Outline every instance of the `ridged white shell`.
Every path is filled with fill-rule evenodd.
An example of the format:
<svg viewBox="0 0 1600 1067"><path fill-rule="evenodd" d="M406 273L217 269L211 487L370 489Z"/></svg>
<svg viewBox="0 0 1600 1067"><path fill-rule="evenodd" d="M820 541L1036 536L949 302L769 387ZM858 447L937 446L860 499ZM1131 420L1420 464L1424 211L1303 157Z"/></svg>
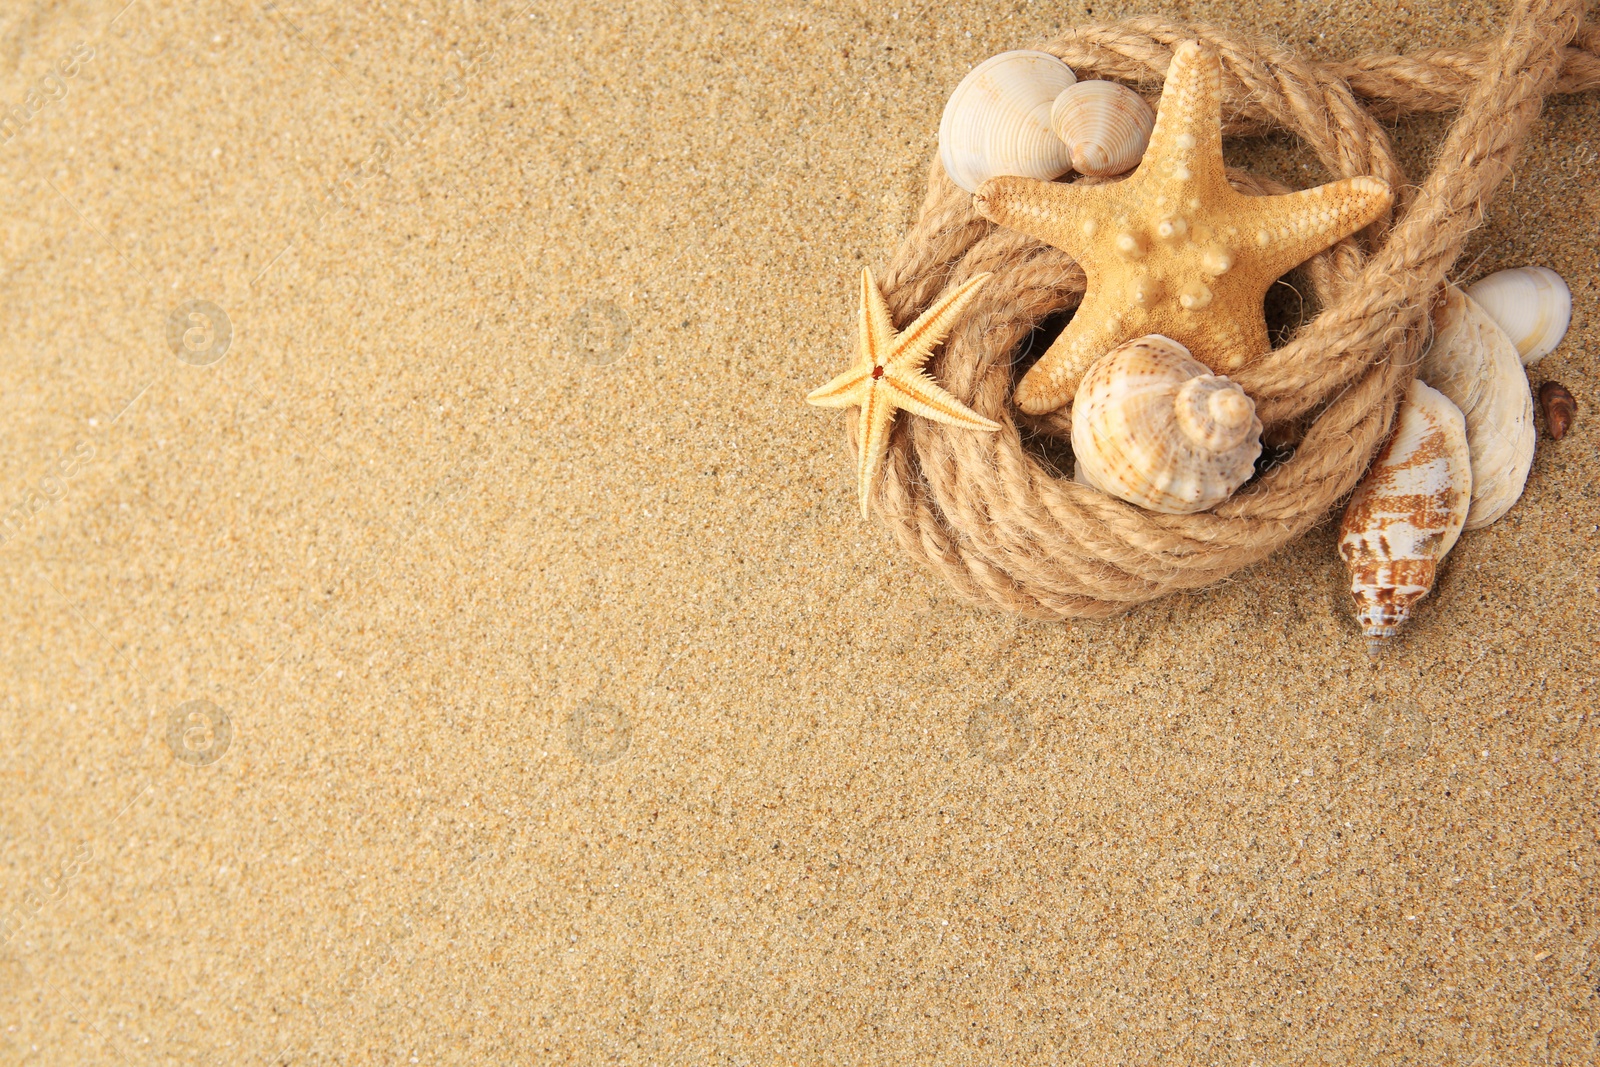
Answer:
<svg viewBox="0 0 1600 1067"><path fill-rule="evenodd" d="M1139 94L1116 82L1097 80L1076 83L1060 93L1052 107L1050 122L1052 130L1069 147L1073 169L1084 174L1100 176L1118 175L1134 169L1144 156L1155 121L1154 112Z"/></svg>
<svg viewBox="0 0 1600 1067"><path fill-rule="evenodd" d="M1569 326L1571 314L1571 294L1564 280L1555 271L1542 267L1524 267L1500 271L1483 278L1466 289L1466 293L1481 306L1512 340L1524 366L1532 366L1558 346Z"/></svg>
<svg viewBox="0 0 1600 1067"><path fill-rule="evenodd" d="M984 181L997 176L1017 176L1048 180L1059 176L1071 168L1071 155L1066 145L1050 130L1050 110L1057 96L1077 80L1069 67L1058 58L1039 51L1021 50L1001 53L976 66L955 88L942 115L939 134L941 160L948 175L964 190L973 194Z"/></svg>
<svg viewBox="0 0 1600 1067"><path fill-rule="evenodd" d="M1448 286L1443 301L1433 311L1435 338L1417 371L1420 378L1449 398L1464 416L1472 469L1471 503L1465 528L1479 530L1503 516L1521 495L1532 464L1537 436L1531 387L1511 339L1472 298L1454 286Z"/></svg>
<svg viewBox="0 0 1600 1067"><path fill-rule="evenodd" d="M1262 424L1255 414L1253 401L1230 379L1214 375L1177 342L1158 334L1129 341L1096 360L1081 381L1072 409L1072 442L1077 461L1076 479L1126 501L1165 514L1187 514L1213 507L1250 478L1261 449Z"/></svg>
<svg viewBox="0 0 1600 1067"><path fill-rule="evenodd" d="M1398 413L1397 427L1350 500L1341 522L1339 552L1349 568L1356 614L1373 654L1409 616L1413 605L1431 590L1439 563L1456 542L1465 523L1471 494L1471 467L1464 416L1447 397L1419 380L1412 380Z"/></svg>

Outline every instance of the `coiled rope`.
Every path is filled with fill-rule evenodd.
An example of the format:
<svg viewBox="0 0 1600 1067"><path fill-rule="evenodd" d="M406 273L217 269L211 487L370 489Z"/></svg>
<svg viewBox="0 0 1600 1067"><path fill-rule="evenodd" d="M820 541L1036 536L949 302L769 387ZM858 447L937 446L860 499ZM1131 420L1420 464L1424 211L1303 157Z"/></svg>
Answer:
<svg viewBox="0 0 1600 1067"><path fill-rule="evenodd" d="M1075 483L1024 449L1024 434L1071 437L1065 416L1026 417L1012 406L1013 354L1036 325L1082 298L1085 275L1066 254L986 221L934 161L921 214L884 272L883 289L898 323L909 321L946 289L986 270L994 273L951 336L934 372L951 392L1003 426L998 434L981 434L906 418L892 436L876 507L906 550L929 565L966 598L1034 618L1107 617L1171 592L1203 587L1263 558L1315 525L1356 485L1391 429L1396 407L1426 341L1429 308L1549 94L1600 87L1600 30L1581 27L1583 0L1518 0L1503 38L1478 49L1446 49L1320 65L1273 44L1209 25L1182 25L1151 17L1077 28L1041 46L1081 74L1158 88L1177 43L1196 38L1215 46L1222 61L1225 128L1235 135L1287 129L1311 147L1332 176L1381 176L1399 193L1397 219L1368 228L1369 254L1356 239L1345 240L1313 261L1308 275L1324 309L1281 347L1230 376L1252 396L1270 435L1297 441L1293 453L1208 513L1175 516L1148 512ZM1419 187L1410 186L1379 119L1460 109L1431 172ZM1235 176L1246 191L1267 192L1270 184Z"/></svg>

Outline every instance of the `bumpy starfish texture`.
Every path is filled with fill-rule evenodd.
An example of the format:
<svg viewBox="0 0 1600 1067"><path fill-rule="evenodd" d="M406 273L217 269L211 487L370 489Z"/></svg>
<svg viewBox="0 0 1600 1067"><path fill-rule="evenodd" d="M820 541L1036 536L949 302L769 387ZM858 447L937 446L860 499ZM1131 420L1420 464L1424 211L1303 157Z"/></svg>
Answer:
<svg viewBox="0 0 1600 1067"><path fill-rule="evenodd" d="M1157 333L1182 343L1214 372L1228 374L1270 350L1263 308L1266 292L1277 278L1323 249L1379 218L1393 200L1388 184L1374 177L1357 177L1286 195L1249 196L1232 189L1226 178L1221 141L1220 62L1214 49L1192 40L1177 47L1167 73L1153 134L1139 167L1124 181L1090 187L1000 176L984 182L975 197L976 209L988 219L1060 248L1079 262L1087 274L1087 290L1072 322L1017 386L1015 400L1023 411L1038 415L1070 404L1088 365L1122 342Z"/></svg>
<svg viewBox="0 0 1600 1067"><path fill-rule="evenodd" d="M968 302L990 275L980 273L935 303L902 332L896 334L890 312L868 268L861 276L861 304L859 334L860 362L806 397L808 403L822 407L860 407L858 475L862 517L867 517L870 490L883 465L891 423L897 410L903 409L941 423L996 432L1000 425L977 414L941 388L922 368L936 346L947 335Z"/></svg>

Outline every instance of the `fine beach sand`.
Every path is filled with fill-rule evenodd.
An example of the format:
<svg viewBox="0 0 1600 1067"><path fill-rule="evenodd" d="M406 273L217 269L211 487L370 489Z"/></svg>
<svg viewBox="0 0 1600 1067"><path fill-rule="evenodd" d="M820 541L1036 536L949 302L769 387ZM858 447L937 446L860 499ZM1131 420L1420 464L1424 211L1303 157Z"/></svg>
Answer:
<svg viewBox="0 0 1600 1067"><path fill-rule="evenodd" d="M858 272L883 265L918 205L945 97L972 64L1072 24L1150 12L1263 30L1325 59L1472 42L1500 25L1501 4L1229 2L757 5L274 1L18 0L0 14L0 104L27 117L0 147L7 198L0 263L0 511L15 509L0 569L0 1064L628 1063L632 1064L1581 1063L1600 1055L1600 783L1593 713L1600 651L1600 364L1598 99L1554 98L1458 268L1460 279L1530 262L1557 268L1574 290L1574 329L1532 377L1561 379L1579 399L1576 429L1539 450L1524 499L1496 526L1464 536L1405 638L1374 665L1353 624L1329 526L1215 589L1158 602L1107 624L1036 624L964 605L858 513L843 416L801 402L853 357ZM1305 188L1327 179L1308 152L1280 138L1230 146L1231 159ZM1446 120L1415 117L1394 128L1415 181Z"/></svg>

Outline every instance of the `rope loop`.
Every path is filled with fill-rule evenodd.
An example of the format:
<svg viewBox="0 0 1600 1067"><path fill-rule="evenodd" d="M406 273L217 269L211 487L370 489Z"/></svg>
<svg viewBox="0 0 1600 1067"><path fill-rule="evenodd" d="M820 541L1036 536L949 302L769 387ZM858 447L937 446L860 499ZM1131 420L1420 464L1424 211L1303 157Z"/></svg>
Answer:
<svg viewBox="0 0 1600 1067"><path fill-rule="evenodd" d="M985 270L994 273L948 340L937 373L950 392L1002 425L1000 433L982 435L910 418L893 432L876 506L905 549L940 573L963 598L1038 619L1105 618L1168 593L1205 586L1264 558L1322 520L1357 483L1390 430L1398 401L1426 342L1428 310L1549 94L1600 87L1600 34L1581 27L1583 0L1518 0L1502 38L1483 47L1319 64L1264 40L1220 28L1144 18L1072 29L1042 46L1082 75L1115 79L1147 92L1158 90L1176 44L1194 38L1212 44L1223 61L1224 126L1231 135L1287 130L1309 145L1333 177L1378 175L1398 191L1397 218L1370 226L1364 240L1346 239L1313 260L1305 272L1323 310L1280 347L1231 376L1254 398L1270 439L1294 443L1294 452L1209 512L1171 516L1145 511L1075 483L1024 447L1024 439L1070 439L1066 418L1024 416L1011 405L1014 354L1037 324L1081 300L1085 274L1066 254L984 220L934 160L919 217L884 271L882 287L897 322L907 322L946 290ZM1380 120L1415 112L1459 110L1430 175L1410 185ZM1282 191L1271 183L1230 171L1230 181L1249 192Z"/></svg>

